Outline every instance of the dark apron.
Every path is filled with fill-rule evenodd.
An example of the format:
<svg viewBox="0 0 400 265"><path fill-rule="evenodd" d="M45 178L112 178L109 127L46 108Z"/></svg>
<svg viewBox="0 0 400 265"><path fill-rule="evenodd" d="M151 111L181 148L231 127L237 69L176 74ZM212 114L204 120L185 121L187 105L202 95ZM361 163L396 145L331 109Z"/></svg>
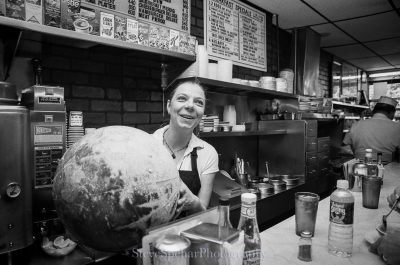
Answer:
<svg viewBox="0 0 400 265"><path fill-rule="evenodd" d="M179 174L181 179L186 185L194 195L198 196L201 186L201 184L197 167L197 152L195 147L191 153L191 165L192 171L187 171L179 170Z"/></svg>

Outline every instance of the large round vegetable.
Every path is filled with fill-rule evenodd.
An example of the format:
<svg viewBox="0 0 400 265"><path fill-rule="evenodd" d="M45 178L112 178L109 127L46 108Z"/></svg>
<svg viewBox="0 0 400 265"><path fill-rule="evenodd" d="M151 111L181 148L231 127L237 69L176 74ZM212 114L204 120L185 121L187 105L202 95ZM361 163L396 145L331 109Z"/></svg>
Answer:
<svg viewBox="0 0 400 265"><path fill-rule="evenodd" d="M53 196L57 212L66 229L74 239L92 248L104 251L119 251L137 245L143 236L147 228L169 222L174 215L179 194L180 178L174 162L164 147L149 134L138 129L122 126L111 126L98 129L84 137L67 150L59 164L54 181Z"/></svg>

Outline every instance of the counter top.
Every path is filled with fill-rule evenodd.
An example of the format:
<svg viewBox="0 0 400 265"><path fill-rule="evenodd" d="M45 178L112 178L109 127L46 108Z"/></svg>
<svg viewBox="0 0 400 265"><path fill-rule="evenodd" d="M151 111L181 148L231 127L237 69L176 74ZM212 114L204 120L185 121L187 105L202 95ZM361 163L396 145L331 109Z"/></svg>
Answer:
<svg viewBox="0 0 400 265"><path fill-rule="evenodd" d="M337 257L329 253L327 248L328 240L329 214L329 209L330 201L329 197L320 201L318 208L315 235L312 239L312 262L304 262L297 259L299 238L295 233L295 217L293 216L261 233L263 258L262 264L286 265L307 264L342 265L350 264L371 265L385 264L379 256L369 252L367 243L364 238L366 233L374 230L377 225L381 222L382 215L388 213L390 209L387 202L387 196L393 192L395 186L400 185L400 163L391 163L385 167L385 174L381 191L378 209L367 209L362 206L362 192L352 192L355 198L354 215L354 226L353 255L348 258L343 258ZM392 213L388 218L388 230L395 222L400 223L400 215L396 213Z"/></svg>

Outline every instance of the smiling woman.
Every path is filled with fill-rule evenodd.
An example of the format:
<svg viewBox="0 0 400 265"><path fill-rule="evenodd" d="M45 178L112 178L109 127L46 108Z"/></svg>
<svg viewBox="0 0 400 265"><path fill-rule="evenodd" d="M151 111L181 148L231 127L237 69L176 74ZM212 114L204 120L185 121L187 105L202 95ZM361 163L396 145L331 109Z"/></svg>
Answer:
<svg viewBox="0 0 400 265"><path fill-rule="evenodd" d="M205 210L209 203L215 174L218 170L218 156L216 151L211 145L195 136L193 132L198 125L204 113L206 100L205 96L205 92L202 86L194 81L186 81L177 85L171 93L167 102L167 110L170 116L170 120L168 125L158 130L153 134L165 147L170 153L176 163L179 174L183 182L181 189L181 196L178 202L178 206L177 215L183 210L192 213Z"/></svg>

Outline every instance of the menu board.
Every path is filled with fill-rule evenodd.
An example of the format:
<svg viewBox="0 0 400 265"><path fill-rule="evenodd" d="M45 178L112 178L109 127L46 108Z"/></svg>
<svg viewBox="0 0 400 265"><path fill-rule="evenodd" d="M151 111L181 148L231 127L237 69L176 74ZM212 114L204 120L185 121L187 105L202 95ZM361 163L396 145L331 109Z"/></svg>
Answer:
<svg viewBox="0 0 400 265"><path fill-rule="evenodd" d="M266 14L263 12L241 2L237 0L205 0L204 17L205 19L204 28L205 43L210 59L227 59L232 60L234 64L263 71L267 71L266 31Z"/></svg>
<svg viewBox="0 0 400 265"><path fill-rule="evenodd" d="M163 26L172 29L190 33L190 4L189 0L84 0L84 1L93 3L106 8L118 11L122 13L130 15L140 20Z"/></svg>

